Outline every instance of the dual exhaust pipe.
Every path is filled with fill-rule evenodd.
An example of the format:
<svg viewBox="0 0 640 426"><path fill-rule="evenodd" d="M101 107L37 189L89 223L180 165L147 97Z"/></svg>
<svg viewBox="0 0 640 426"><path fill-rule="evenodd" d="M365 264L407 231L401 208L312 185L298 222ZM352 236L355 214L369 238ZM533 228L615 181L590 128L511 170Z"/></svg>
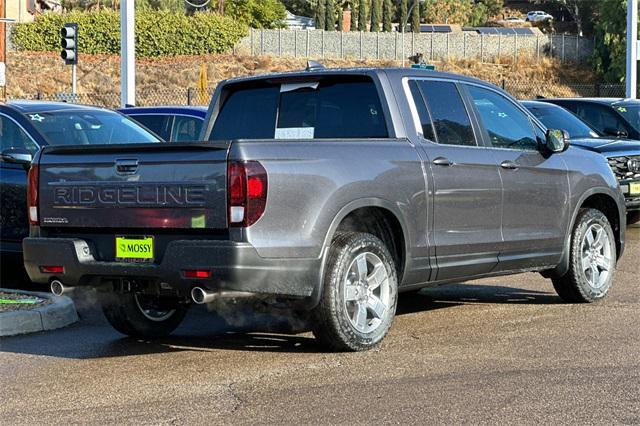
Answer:
<svg viewBox="0 0 640 426"><path fill-rule="evenodd" d="M224 298L241 298L250 297L254 295L253 293L237 291L211 291L198 287L194 287L191 291L191 297L194 303L199 304L206 304L214 302L216 300ZM65 286L60 280L55 279L51 281L50 287L51 293L57 296L61 296L72 291L74 287Z"/></svg>

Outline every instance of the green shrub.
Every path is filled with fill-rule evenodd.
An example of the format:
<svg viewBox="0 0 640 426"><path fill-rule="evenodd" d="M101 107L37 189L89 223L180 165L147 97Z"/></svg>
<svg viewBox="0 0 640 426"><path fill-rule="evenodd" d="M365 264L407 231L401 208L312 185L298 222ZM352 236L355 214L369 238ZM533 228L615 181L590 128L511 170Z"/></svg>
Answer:
<svg viewBox="0 0 640 426"><path fill-rule="evenodd" d="M229 51L241 37L246 34L246 27L228 18L212 13L197 13L192 16L166 11L141 11L136 14L136 56L141 57L148 57L218 53ZM48 13L38 16L34 23L18 24L13 28L11 39L14 46L19 50L38 51L60 51L60 28L67 22L77 22L79 26L79 54L111 54L120 52L120 26L119 13L111 11L99 12L73 12L65 14Z"/></svg>

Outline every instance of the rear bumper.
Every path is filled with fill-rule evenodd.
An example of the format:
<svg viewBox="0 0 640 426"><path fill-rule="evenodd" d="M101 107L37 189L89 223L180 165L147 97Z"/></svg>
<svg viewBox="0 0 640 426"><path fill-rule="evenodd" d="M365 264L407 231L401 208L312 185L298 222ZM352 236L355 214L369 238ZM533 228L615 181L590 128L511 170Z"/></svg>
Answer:
<svg viewBox="0 0 640 426"><path fill-rule="evenodd" d="M177 240L169 243L162 259L150 264L99 261L95 259L88 244L83 239L43 238L24 238L23 247L25 268L32 281L45 284L55 278L69 286L98 285L104 279L141 279L169 284L173 289L186 294L195 286L213 290L232 290L279 296L302 297L310 296L319 285L321 265L321 259L269 259L260 257L254 247L249 244L225 241ZM207 269L212 271L211 278L205 279L184 278L183 271L192 269ZM64 266L63 274L41 273L40 266Z"/></svg>

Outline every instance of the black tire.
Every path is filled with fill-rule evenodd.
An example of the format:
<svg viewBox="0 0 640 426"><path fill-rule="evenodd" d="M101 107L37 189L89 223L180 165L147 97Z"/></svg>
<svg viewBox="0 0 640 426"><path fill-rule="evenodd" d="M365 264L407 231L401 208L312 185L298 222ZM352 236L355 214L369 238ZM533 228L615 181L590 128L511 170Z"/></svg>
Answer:
<svg viewBox="0 0 640 426"><path fill-rule="evenodd" d="M627 213L627 225L631 225L640 222L640 211L633 211Z"/></svg>
<svg viewBox="0 0 640 426"><path fill-rule="evenodd" d="M160 298L152 296L146 296L139 293L127 292L125 293L112 293L106 294L101 297L102 310L106 318L113 328L121 333L132 337L155 338L167 336L177 328L184 318L189 305L178 303L178 299ZM160 312L155 315L155 319L150 319L154 316L149 310L146 315L142 308L151 306L159 307Z"/></svg>
<svg viewBox="0 0 640 426"><path fill-rule="evenodd" d="M610 224L607 218L601 211L594 209L582 209L578 214L571 237L570 249L569 270L564 276L552 279L553 285L557 293L566 303L591 303L602 299L608 294L614 278L617 255L614 235ZM602 228L608 238L607 243L609 247L610 257L608 273L602 284L595 286L590 283L586 270L582 267L582 259L585 252L585 238L587 231L591 232L594 225Z"/></svg>
<svg viewBox="0 0 640 426"><path fill-rule="evenodd" d="M388 332L392 324L397 304L397 274L394 260L387 248L381 240L371 234L351 232L341 232L336 235L331 244L325 269L323 288L319 304L312 311L310 317L310 326L315 336L323 346L336 351L360 351L370 349L379 344ZM357 292L363 299L356 301L346 301L346 285L347 276L360 255L365 255L367 270L374 268L366 259L374 258L379 268L385 267L386 277L379 286L370 291L367 286L365 293ZM375 310L368 307L368 293L382 300L386 300L385 307L381 315L369 320L368 315L374 315ZM352 322L351 316L356 315L357 321L357 310L361 305L367 305L364 325L365 329L371 327L371 331L360 331ZM377 274L367 272L367 278ZM354 311L349 314L349 308Z"/></svg>

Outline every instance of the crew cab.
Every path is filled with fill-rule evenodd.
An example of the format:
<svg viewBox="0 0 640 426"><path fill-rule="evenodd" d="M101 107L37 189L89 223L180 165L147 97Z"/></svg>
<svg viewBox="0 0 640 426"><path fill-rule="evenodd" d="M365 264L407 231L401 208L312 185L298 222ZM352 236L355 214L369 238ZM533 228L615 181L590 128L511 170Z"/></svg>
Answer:
<svg viewBox="0 0 640 426"><path fill-rule="evenodd" d="M167 335L177 327L191 303L213 303L219 299L245 297L307 313L309 327L325 346L334 350L366 350L378 344L389 331L395 314L398 293L431 285L534 270L551 279L558 294L566 302L592 302L604 298L611 288L616 263L624 248L625 206L617 181L605 159L596 153L570 147L562 131L546 128L507 93L487 83L459 75L411 69L324 69L313 65L304 71L231 79L217 86L199 143L143 144L43 148L34 160L29 179L31 236L24 240L25 266L33 281L50 282L55 293L79 286L95 286L103 290L102 307L109 322L123 334L150 337Z"/></svg>

